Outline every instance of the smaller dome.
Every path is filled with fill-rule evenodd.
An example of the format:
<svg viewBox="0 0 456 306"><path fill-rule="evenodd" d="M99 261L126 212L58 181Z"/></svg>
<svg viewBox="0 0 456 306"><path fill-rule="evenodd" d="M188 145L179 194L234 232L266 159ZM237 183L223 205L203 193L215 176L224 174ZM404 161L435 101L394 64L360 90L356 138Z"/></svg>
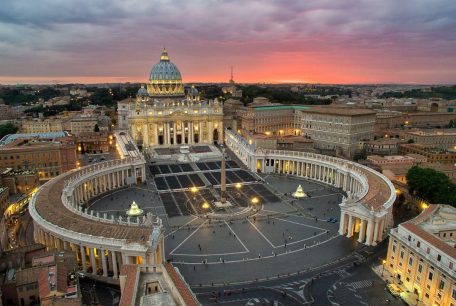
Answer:
<svg viewBox="0 0 456 306"><path fill-rule="evenodd" d="M193 97L198 96L199 92L195 87L193 84L190 89L189 87L187 94L188 92L188 95Z"/></svg>
<svg viewBox="0 0 456 306"><path fill-rule="evenodd" d="M147 90L144 86L143 84L139 90L138 89L137 95L140 96L147 96L148 94Z"/></svg>

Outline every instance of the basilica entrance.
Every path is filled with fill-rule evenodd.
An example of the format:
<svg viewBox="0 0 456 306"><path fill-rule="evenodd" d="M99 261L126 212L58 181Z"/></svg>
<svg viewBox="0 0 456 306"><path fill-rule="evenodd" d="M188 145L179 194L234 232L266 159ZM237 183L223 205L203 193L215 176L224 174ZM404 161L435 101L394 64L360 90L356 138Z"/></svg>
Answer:
<svg viewBox="0 0 456 306"><path fill-rule="evenodd" d="M177 134L177 141L176 139L177 143L177 144L181 144L182 142L182 135L181 134Z"/></svg>
<svg viewBox="0 0 456 306"><path fill-rule="evenodd" d="M199 143L199 134L194 134L194 143Z"/></svg>
<svg viewBox="0 0 456 306"><path fill-rule="evenodd" d="M164 136L163 135L159 135L158 137L158 141L159 145L163 145L164 143Z"/></svg>

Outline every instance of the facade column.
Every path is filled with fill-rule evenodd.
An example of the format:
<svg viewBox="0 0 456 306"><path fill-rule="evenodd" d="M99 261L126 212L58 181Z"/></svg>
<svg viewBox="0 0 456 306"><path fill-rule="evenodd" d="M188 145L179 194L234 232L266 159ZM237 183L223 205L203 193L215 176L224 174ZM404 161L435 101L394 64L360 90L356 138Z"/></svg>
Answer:
<svg viewBox="0 0 456 306"><path fill-rule="evenodd" d="M375 221L371 220L368 220L368 223L366 237L366 245L372 245L373 231L374 224L372 223Z"/></svg>
<svg viewBox="0 0 456 306"><path fill-rule="evenodd" d="M115 251L111 251L112 255L111 254L112 258L112 262L113 274L113 278L117 279L118 277L118 273L117 260L117 256Z"/></svg>
<svg viewBox="0 0 456 306"><path fill-rule="evenodd" d="M373 237L373 245L376 245L377 243L378 237L379 225L379 221L376 221L375 223Z"/></svg>
<svg viewBox="0 0 456 306"><path fill-rule="evenodd" d="M89 248L90 256L90 260L92 268L92 274L95 274L96 275L97 266L96 265L96 261L95 259L94 248L92 247Z"/></svg>
<svg viewBox="0 0 456 306"><path fill-rule="evenodd" d="M348 226L347 237L352 237L353 233L353 225L354 217L350 215L348 215L349 219Z"/></svg>
<svg viewBox="0 0 456 306"><path fill-rule="evenodd" d="M108 250L107 249L108 258L107 256L107 261L108 271L112 271L113 270L112 263L112 252Z"/></svg>
<svg viewBox="0 0 456 306"><path fill-rule="evenodd" d="M346 213L342 212L341 217L340 225L339 229L339 233L340 235L344 235L345 233L345 229L347 220L347 216Z"/></svg>
<svg viewBox="0 0 456 306"><path fill-rule="evenodd" d="M107 273L108 269L107 268L107 264L105 250L100 250L101 254L102 262L103 276L106 277L107 277Z"/></svg>
<svg viewBox="0 0 456 306"><path fill-rule="evenodd" d="M83 272L87 272L86 259L86 251L84 246L82 244L80 247L81 256L81 260Z"/></svg>
<svg viewBox="0 0 456 306"><path fill-rule="evenodd" d="M365 237L366 224L366 220L362 219L361 218L361 223L360 227L359 236L358 242L362 243L364 241Z"/></svg>
<svg viewBox="0 0 456 306"><path fill-rule="evenodd" d="M173 145L176 145L177 143L177 127L176 122L173 122Z"/></svg>

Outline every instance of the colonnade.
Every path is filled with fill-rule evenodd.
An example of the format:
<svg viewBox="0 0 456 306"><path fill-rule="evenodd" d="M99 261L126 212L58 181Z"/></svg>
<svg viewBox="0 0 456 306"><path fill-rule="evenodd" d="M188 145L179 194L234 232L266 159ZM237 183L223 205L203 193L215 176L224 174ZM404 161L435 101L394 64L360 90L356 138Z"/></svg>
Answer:
<svg viewBox="0 0 456 306"><path fill-rule="evenodd" d="M63 174L42 186L32 199L30 206L30 212L34 222L34 240L45 245L49 251L58 251L73 252L82 271L104 276L118 278L121 264L156 264L164 261L164 242L161 223L158 218L156 223L148 223L144 226L150 227L151 238L144 235L144 242L129 241L129 237L134 236L140 229L138 223L134 228L128 224L122 224L113 218L101 217L89 215L79 207L94 197L106 192L120 188L124 186L145 181L145 161L140 158L128 158L124 159L106 162L84 168L75 172ZM84 233L74 231L71 223L57 226L47 220L47 210L40 213L35 208L40 205L41 193L53 192L46 185L55 186L57 180L65 180L65 186L61 197L57 198L53 209L69 209L67 213L72 220L79 218L83 221L92 220L93 224L88 224L89 230ZM102 234L103 223L110 224L114 232L122 232L122 235L110 235L109 230ZM150 229L142 228L147 233ZM148 217L151 222L156 222ZM47 196L42 199L49 199Z"/></svg>
<svg viewBox="0 0 456 306"><path fill-rule="evenodd" d="M364 244L369 245L376 245L378 242L383 240L386 232L385 226L386 224L386 218L366 218L366 216L358 216L352 213L348 212L342 212L341 217L339 231L339 235L344 235L349 238L353 236L358 235L357 241Z"/></svg>
<svg viewBox="0 0 456 306"><path fill-rule="evenodd" d="M92 198L96 196L105 192L123 187L127 185L126 178L133 176L131 167L130 169L121 169L101 175L92 177L84 181L84 183L74 188L73 194L73 198L76 204L80 205Z"/></svg>
<svg viewBox="0 0 456 306"><path fill-rule="evenodd" d="M392 227L392 206L396 197L394 185L383 175L369 168L351 161L319 154L304 152L277 150L268 150L256 148L235 131L225 129L225 145L252 171L262 173L271 173L296 176L317 181L342 189L347 195L339 205L341 209L339 233L348 237L358 235L358 241L367 245L374 245L385 237L386 231Z"/></svg>
<svg viewBox="0 0 456 306"><path fill-rule="evenodd" d="M336 165L321 162L305 160L305 161L288 157L284 158L258 158L256 164L257 172L283 174L297 176L319 181L342 189L353 194L358 194L363 191L365 183L360 180L360 174L347 171L343 171Z"/></svg>
<svg viewBox="0 0 456 306"><path fill-rule="evenodd" d="M118 278L121 265L124 263L142 263L142 256L126 256L118 251L105 248L101 246L97 248L92 246L86 245L80 242L70 242L61 238L59 238L40 228L35 228L34 234L35 236L35 241L44 245L48 251L67 252L74 252L78 264L83 272L87 273L89 271L93 274L98 274L107 277L112 275L113 278Z"/></svg>

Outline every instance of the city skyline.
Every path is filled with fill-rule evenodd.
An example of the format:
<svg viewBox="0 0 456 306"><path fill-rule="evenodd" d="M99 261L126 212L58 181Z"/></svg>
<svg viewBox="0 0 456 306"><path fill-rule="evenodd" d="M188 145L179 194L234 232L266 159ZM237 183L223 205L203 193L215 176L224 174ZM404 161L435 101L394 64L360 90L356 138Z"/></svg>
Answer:
<svg viewBox="0 0 456 306"><path fill-rule="evenodd" d="M341 3L334 1L308 1L301 3L290 1L206 1L155 1L148 3L140 1L101 1L78 4L47 0L38 7L31 1L6 1L0 10L0 84L33 83L70 83L147 82L147 76L164 46L168 49L170 57L180 68L184 82L227 82L230 77L230 67L234 66L234 78L237 82L366 84L379 83L428 84L456 84L456 56L453 51L456 46L456 35L453 30L456 24L456 3L449 1L404 1L399 4L394 1L373 2L352 0Z"/></svg>

